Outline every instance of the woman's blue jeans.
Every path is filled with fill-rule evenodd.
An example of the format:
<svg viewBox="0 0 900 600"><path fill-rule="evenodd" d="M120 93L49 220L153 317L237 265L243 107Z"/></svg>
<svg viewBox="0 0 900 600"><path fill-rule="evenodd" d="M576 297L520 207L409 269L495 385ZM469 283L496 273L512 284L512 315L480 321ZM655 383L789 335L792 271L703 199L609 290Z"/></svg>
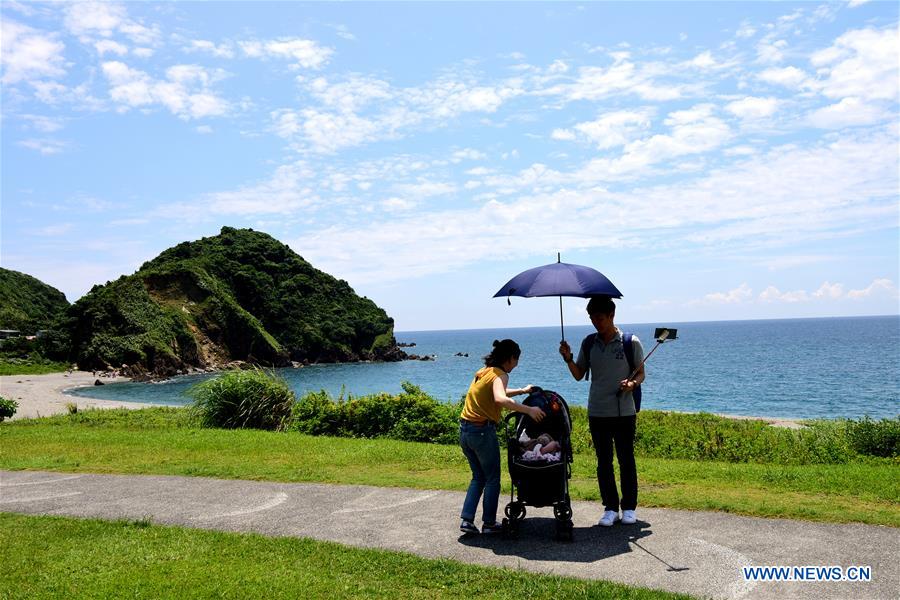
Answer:
<svg viewBox="0 0 900 600"><path fill-rule="evenodd" d="M500 452L495 423L490 422L478 425L465 421L460 421L460 446L470 465L472 472L472 479L469 485L461 514L463 520L474 521L478 504L483 493L482 518L485 524L494 524L496 520L500 491L501 470L500 463Z"/></svg>

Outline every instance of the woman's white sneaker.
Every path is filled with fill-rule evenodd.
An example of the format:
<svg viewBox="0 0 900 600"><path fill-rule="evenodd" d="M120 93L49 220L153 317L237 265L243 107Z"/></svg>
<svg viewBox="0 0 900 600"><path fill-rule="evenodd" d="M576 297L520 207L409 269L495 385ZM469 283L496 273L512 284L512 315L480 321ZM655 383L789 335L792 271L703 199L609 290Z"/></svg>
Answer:
<svg viewBox="0 0 900 600"><path fill-rule="evenodd" d="M598 524L604 527L609 527L613 525L619 519L619 515L617 511L608 511L610 510L604 512Z"/></svg>
<svg viewBox="0 0 900 600"><path fill-rule="evenodd" d="M636 515L635 510L624 510L622 514L622 518L621 520L622 524L627 525L636 524Z"/></svg>

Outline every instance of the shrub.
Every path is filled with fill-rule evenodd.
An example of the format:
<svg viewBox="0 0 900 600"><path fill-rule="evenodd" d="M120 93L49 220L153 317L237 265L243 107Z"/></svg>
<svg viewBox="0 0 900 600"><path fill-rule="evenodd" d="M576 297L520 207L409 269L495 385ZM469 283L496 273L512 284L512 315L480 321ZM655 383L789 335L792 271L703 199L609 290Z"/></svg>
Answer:
<svg viewBox="0 0 900 600"><path fill-rule="evenodd" d="M0 423L6 418L11 418L16 412L18 407L18 403L14 400L0 397Z"/></svg>
<svg viewBox="0 0 900 600"><path fill-rule="evenodd" d="M325 391L307 394L298 401L293 410L293 429L310 434L371 438L378 437L388 437L401 440L443 443L454 443L458 437L458 416L462 407L458 404L441 403L413 384L402 382L403 392L397 396L383 393L353 398L335 400Z"/></svg>
<svg viewBox="0 0 900 600"><path fill-rule="evenodd" d="M232 371L193 386L187 393L194 399L192 409L201 425L205 427L238 428L250 428L272 430L283 430L289 422L295 397L285 381L273 373L256 368L248 371Z"/></svg>
<svg viewBox="0 0 900 600"><path fill-rule="evenodd" d="M847 425L847 437L852 448L860 454L882 457L894 458L900 456L900 417L875 421L867 417L859 421L850 421Z"/></svg>
<svg viewBox="0 0 900 600"><path fill-rule="evenodd" d="M313 435L323 435L340 436L344 430L344 412L341 404L334 402L328 393L324 391L309 393L305 395L293 405L291 421L292 428L302 433Z"/></svg>

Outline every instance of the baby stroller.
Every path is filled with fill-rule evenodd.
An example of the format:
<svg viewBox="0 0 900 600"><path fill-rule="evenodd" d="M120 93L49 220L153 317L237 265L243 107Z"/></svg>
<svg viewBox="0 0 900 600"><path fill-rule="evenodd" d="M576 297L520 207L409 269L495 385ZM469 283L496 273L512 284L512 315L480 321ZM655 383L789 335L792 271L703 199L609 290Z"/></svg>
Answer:
<svg viewBox="0 0 900 600"><path fill-rule="evenodd" d="M512 482L511 499L505 508L504 531L511 537L517 537L519 526L526 514L526 506L538 507L553 506L556 523L556 539L571 542L573 538L572 512L568 486L573 459L571 443L571 421L568 407L564 399L557 393L535 387L523 403L528 406L538 406L547 416L538 424L528 416L514 411L506 416L504 422L507 441L508 467ZM548 434L560 444L560 461L531 460L524 457L519 441L523 433L533 440L542 434Z"/></svg>

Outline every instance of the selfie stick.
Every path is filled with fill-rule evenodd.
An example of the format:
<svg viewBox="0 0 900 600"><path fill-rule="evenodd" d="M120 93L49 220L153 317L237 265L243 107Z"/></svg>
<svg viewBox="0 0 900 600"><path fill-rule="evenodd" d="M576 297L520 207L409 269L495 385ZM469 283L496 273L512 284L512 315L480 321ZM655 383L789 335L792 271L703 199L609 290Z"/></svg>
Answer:
<svg viewBox="0 0 900 600"><path fill-rule="evenodd" d="M644 358L641 362L628 377L628 380L632 380L643 367L649 358L664 341L671 338L672 340L676 339L676 329L665 328L665 329L657 329L657 343L654 347Z"/></svg>

